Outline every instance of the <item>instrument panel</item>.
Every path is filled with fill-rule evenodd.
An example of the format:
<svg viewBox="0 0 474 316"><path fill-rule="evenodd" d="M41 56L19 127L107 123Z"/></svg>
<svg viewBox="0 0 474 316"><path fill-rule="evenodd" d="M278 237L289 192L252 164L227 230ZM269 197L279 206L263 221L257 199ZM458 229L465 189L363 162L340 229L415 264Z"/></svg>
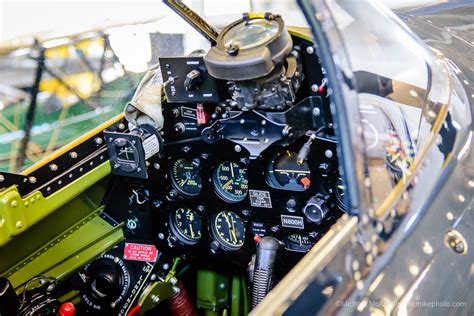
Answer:
<svg viewBox="0 0 474 316"><path fill-rule="evenodd" d="M157 243L175 253L193 254L219 260L217 253L225 252L227 260L230 257L245 264L255 247L254 240L269 235L274 236L283 242L285 250L295 254L307 252L342 213L344 209L343 199L344 189L337 176L337 161L335 153L336 143L330 136L315 140L307 160L302 164L297 163L298 150L304 143L304 138L290 146L273 146L256 159L250 159L248 152L241 148L237 152L235 146L230 140L211 145L198 141L193 143L173 144L167 148L167 157L156 158L152 163L154 167L150 169L149 187L157 208L155 220ZM310 207L324 209L317 222L305 212L306 207L316 196L322 205Z"/></svg>

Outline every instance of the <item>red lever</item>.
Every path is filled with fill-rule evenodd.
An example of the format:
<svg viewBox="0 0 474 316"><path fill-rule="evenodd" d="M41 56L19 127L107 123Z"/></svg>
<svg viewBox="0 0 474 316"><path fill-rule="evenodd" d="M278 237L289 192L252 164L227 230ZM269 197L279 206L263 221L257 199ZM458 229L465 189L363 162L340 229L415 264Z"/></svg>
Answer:
<svg viewBox="0 0 474 316"><path fill-rule="evenodd" d="M204 105L202 103L198 103L197 108L197 124L200 125L204 125L208 123L209 117L209 116L205 111Z"/></svg>
<svg viewBox="0 0 474 316"><path fill-rule="evenodd" d="M257 234L255 234L253 238L256 243L259 244L261 242L262 238L263 237L261 237Z"/></svg>
<svg viewBox="0 0 474 316"><path fill-rule="evenodd" d="M306 177L305 177L301 179L301 183L302 183L305 189L307 189L309 187L310 183L310 179Z"/></svg>
<svg viewBox="0 0 474 316"><path fill-rule="evenodd" d="M140 310L141 306L139 305L137 305L130 309L130 310L127 314L127 316L139 316L140 314Z"/></svg>

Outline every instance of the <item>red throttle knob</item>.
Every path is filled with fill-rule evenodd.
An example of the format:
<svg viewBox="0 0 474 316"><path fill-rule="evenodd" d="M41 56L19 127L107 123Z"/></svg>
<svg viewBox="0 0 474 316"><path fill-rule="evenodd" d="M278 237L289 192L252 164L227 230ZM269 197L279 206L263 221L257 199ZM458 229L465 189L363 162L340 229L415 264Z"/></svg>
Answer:
<svg viewBox="0 0 474 316"><path fill-rule="evenodd" d="M59 316L73 316L75 312L75 305L69 302L64 302L60 307L59 312Z"/></svg>

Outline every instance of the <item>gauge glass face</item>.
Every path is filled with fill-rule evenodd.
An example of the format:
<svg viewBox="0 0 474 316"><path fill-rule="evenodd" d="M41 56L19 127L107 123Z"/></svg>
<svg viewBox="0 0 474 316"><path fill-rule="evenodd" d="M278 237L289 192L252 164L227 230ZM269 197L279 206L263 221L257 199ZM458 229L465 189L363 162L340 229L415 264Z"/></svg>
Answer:
<svg viewBox="0 0 474 316"><path fill-rule="evenodd" d="M285 247L287 250L301 252L305 252L309 251L312 246L312 243L309 237L309 236L301 234L295 233L293 233L288 235L284 237L285 243Z"/></svg>
<svg viewBox="0 0 474 316"><path fill-rule="evenodd" d="M237 45L241 49L246 49L256 47L264 44L272 40L278 32L279 28L278 22L274 20L269 21L265 19L253 19L249 21L244 21L236 25L225 34L223 38L223 42L226 47L230 45Z"/></svg>
<svg viewBox="0 0 474 316"><path fill-rule="evenodd" d="M118 138L113 141L113 149L115 152L115 158L113 158L113 162L114 168L119 168L123 171L128 172L132 172L138 169L139 157L138 152L135 146L128 140L124 138Z"/></svg>
<svg viewBox="0 0 474 316"><path fill-rule="evenodd" d="M304 191L310 187L310 178L311 172L307 163L301 165L297 163L297 153L289 151L281 152L274 155L271 160L267 172L267 182L272 188L294 191Z"/></svg>
<svg viewBox="0 0 474 316"><path fill-rule="evenodd" d="M214 171L213 179L216 192L224 201L231 203L236 203L244 200L247 195L248 189L248 182L246 170L241 167L238 163L232 162L225 162L218 165Z"/></svg>
<svg viewBox="0 0 474 316"><path fill-rule="evenodd" d="M215 232L217 241L222 245L224 249L229 249L234 250L238 249L243 246L245 239L245 226L242 220L236 213L229 211L222 211L216 215L213 223L214 227L213 229Z"/></svg>
<svg viewBox="0 0 474 316"><path fill-rule="evenodd" d="M175 226L177 232L176 236L182 243L187 244L193 244L200 240L201 236L201 218L197 216L196 212L190 209L180 208L171 214L172 217L171 224Z"/></svg>
<svg viewBox="0 0 474 316"><path fill-rule="evenodd" d="M202 180L199 171L200 171L199 166L193 164L192 162L185 159L177 159L172 163L171 168L171 179L173 187L181 194L188 197L197 196L201 192L202 188Z"/></svg>
<svg viewBox="0 0 474 316"><path fill-rule="evenodd" d="M116 149L117 158L123 161L134 161L135 159L135 153L134 148L130 145L127 145L123 146L117 146Z"/></svg>

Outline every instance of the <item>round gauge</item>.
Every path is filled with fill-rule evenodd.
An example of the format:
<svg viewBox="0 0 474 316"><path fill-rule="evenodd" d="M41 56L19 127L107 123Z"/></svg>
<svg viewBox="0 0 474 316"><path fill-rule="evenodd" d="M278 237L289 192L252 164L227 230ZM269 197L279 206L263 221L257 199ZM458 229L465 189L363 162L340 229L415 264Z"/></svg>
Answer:
<svg viewBox="0 0 474 316"><path fill-rule="evenodd" d="M170 213L169 223L171 232L176 238L179 242L185 245L194 245L200 240L201 236L201 218L197 216L196 212L190 209L180 208L175 211Z"/></svg>
<svg viewBox="0 0 474 316"><path fill-rule="evenodd" d="M240 249L243 245L245 240L245 227L244 223L240 217L236 213L229 211L221 211L212 217L210 225L211 225L211 232L214 238L219 244L222 249L228 251L232 251Z"/></svg>
<svg viewBox="0 0 474 316"><path fill-rule="evenodd" d="M238 163L232 162L224 162L219 164L214 171L213 180L215 189L217 194L221 198L226 202L231 203L235 203L240 202L246 198L248 190L248 181L247 177L246 170L241 167Z"/></svg>
<svg viewBox="0 0 474 316"><path fill-rule="evenodd" d="M340 177L338 177L336 184L335 191L338 204L339 208L343 211L346 211L348 207L347 206L346 202L345 204L345 199L346 187L342 178Z"/></svg>
<svg viewBox="0 0 474 316"><path fill-rule="evenodd" d="M222 38L224 46L236 45L241 49L248 49L262 45L274 39L279 30L279 23L275 20L269 20L261 18L247 21L243 21L231 28Z"/></svg>
<svg viewBox="0 0 474 316"><path fill-rule="evenodd" d="M306 252L310 250L312 246L312 243L308 235L306 235L295 233L291 233L293 234L286 235L284 239L285 244L285 248L290 251L301 252Z"/></svg>
<svg viewBox="0 0 474 316"><path fill-rule="evenodd" d="M202 182L201 177L199 173L199 164L198 160L189 161L181 158L176 160L172 163L170 172L171 178L171 182L174 188L182 195L188 197L193 197L199 195L202 189Z"/></svg>
<svg viewBox="0 0 474 316"><path fill-rule="evenodd" d="M306 162L301 165L297 163L297 153L294 152L288 151L276 153L270 161L267 172L267 182L272 188L293 191L304 191L310 187L310 178L311 172L307 163Z"/></svg>

